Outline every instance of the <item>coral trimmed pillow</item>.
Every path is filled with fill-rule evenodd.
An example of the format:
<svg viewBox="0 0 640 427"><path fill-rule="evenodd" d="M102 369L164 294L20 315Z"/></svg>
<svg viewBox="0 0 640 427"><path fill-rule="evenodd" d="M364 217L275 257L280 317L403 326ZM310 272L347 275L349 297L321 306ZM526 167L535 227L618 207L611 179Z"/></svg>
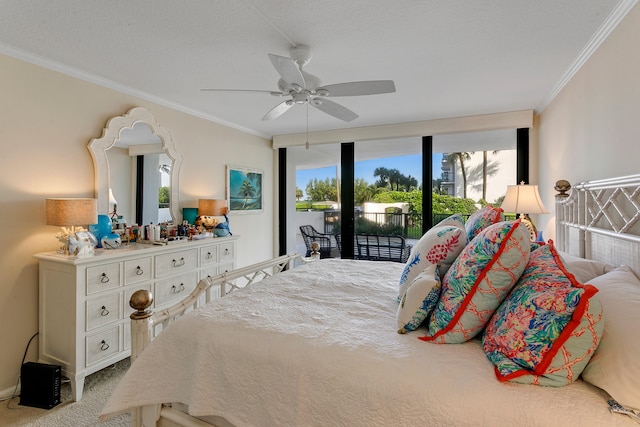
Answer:
<svg viewBox="0 0 640 427"><path fill-rule="evenodd" d="M581 284L566 270L551 241L549 245L542 246L532 253L526 269L508 297L497 310L486 328L483 338L483 348L488 358L495 366L495 374L499 380L550 386L561 386L569 384L577 379L593 355L600 341L604 324L603 308L598 299L593 297L598 292L594 286Z"/></svg>
<svg viewBox="0 0 640 427"><path fill-rule="evenodd" d="M464 229L454 225L437 225L426 232L414 247L406 263L399 282L399 290L398 301L402 298L409 284L423 271L432 264L436 264L440 266L440 274L444 275L447 270L467 244L467 237Z"/></svg>
<svg viewBox="0 0 640 427"><path fill-rule="evenodd" d="M441 283L438 274L438 268L436 264L431 264L410 283L400 302L397 312L397 319L398 333L402 334L417 329L424 321L437 303L441 287Z"/></svg>
<svg viewBox="0 0 640 427"><path fill-rule="evenodd" d="M490 225L503 221L504 221L504 212L502 208L498 208L488 205L471 214L465 224L465 227L468 237L469 242L481 231Z"/></svg>
<svg viewBox="0 0 640 427"><path fill-rule="evenodd" d="M637 360L640 353L640 295L640 282L629 268L625 266L621 266L601 276L595 278L589 283L599 290L597 297L601 303L606 314L601 342L581 375L584 380L604 390L619 403L627 408L640 410L640 365Z"/></svg>
<svg viewBox="0 0 640 427"><path fill-rule="evenodd" d="M430 318L428 335L419 339L441 343L461 343L471 339L481 332L495 311L514 285L526 267L530 254L530 240L528 230L520 221L516 220L494 224L481 231L474 240L469 243L455 261L443 279L441 296Z"/></svg>

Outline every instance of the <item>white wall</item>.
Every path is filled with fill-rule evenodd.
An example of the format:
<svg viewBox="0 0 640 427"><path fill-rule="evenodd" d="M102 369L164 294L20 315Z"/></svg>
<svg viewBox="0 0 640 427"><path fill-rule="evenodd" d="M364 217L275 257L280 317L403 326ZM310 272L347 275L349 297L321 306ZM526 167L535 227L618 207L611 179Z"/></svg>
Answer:
<svg viewBox="0 0 640 427"><path fill-rule="evenodd" d="M638 125L640 118L640 56L638 46L640 39L640 5L636 5L613 32L542 113L539 119L539 190L544 203L552 212L554 204L554 183L561 178L574 183L586 180L607 178L640 173L640 134ZM535 222L545 230L545 236L554 236L554 214L540 216Z"/></svg>
<svg viewBox="0 0 640 427"><path fill-rule="evenodd" d="M59 229L45 224L45 197L94 197L94 177L93 164L87 145L92 138L100 137L108 118L126 113L131 107L142 106L150 110L160 124L170 130L177 149L184 157L180 177L180 207L196 207L198 198L225 198L225 165L230 163L264 170L265 177L274 177L274 159L270 141L64 75L5 56L0 56L0 144L3 151L0 172L0 218L4 228L0 234L2 245L0 293L0 324L4 325L0 355L0 393L12 392L18 377L22 355L29 339L38 329L38 266L33 254L57 249L58 243L54 236ZM238 264L242 266L274 256L274 198L273 181L267 178L264 183L264 212L252 215L230 215L230 226L233 233L242 236L238 242ZM35 339L27 355L27 361L37 360L37 343Z"/></svg>

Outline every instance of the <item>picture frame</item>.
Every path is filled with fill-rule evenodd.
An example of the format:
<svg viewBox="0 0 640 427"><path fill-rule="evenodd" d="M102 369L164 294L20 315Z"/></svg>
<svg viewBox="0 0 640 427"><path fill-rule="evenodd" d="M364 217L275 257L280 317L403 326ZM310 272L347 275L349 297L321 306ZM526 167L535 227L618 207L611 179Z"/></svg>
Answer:
<svg viewBox="0 0 640 427"><path fill-rule="evenodd" d="M226 194L228 210L229 213L247 214L253 214L263 212L263 184L264 172L259 169L230 165L226 165Z"/></svg>

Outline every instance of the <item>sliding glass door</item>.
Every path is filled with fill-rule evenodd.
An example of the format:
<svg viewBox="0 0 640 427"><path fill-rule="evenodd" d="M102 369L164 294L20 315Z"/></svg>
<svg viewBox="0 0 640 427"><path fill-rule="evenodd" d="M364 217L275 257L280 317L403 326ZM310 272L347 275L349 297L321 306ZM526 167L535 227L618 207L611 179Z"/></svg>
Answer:
<svg viewBox="0 0 640 427"><path fill-rule="evenodd" d="M517 158L518 158L516 129L433 136L433 153L434 159L432 196L433 200L433 225L451 214L460 213L467 216L484 205L500 206L506 192L507 185L512 185L516 182Z"/></svg>
<svg viewBox="0 0 640 427"><path fill-rule="evenodd" d="M304 255L309 253L310 248L303 229L315 233L315 240L322 242L324 256L358 257L357 241L352 241L356 235L383 236L399 236L409 244L415 243L427 229L453 213L461 213L466 216L488 203L499 207L508 187L522 179L528 182L528 129L504 130L378 140L291 147L286 149L286 219L280 222L286 224L286 252L298 251ZM341 238L348 236L352 250L343 251Z"/></svg>

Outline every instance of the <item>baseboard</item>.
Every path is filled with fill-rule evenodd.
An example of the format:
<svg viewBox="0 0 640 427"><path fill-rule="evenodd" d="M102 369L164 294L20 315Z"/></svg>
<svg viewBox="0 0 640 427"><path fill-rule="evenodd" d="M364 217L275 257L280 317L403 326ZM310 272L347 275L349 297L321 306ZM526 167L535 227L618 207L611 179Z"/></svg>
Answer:
<svg viewBox="0 0 640 427"><path fill-rule="evenodd" d="M2 401L6 400L10 398L14 395L14 390L15 392L15 397L19 396L20 392L21 391L19 385L16 391L16 389L15 385L11 387L3 390L0 390L0 400Z"/></svg>

